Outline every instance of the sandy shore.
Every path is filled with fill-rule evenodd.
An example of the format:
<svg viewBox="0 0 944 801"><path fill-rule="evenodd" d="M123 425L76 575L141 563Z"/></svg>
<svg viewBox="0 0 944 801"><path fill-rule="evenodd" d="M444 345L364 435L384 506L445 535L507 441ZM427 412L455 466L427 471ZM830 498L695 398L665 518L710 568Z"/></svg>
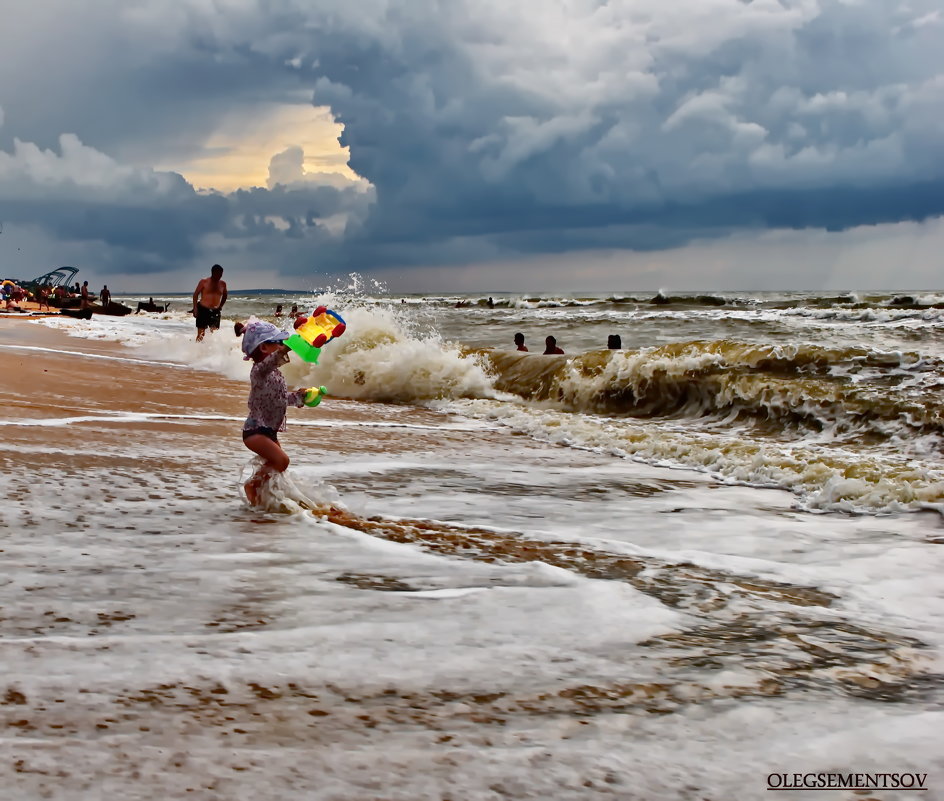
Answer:
<svg viewBox="0 0 944 801"><path fill-rule="evenodd" d="M601 455L560 449L424 409L328 399L318 410L295 410L283 439L302 490L327 506L337 492L350 510L322 516L259 513L241 504L238 486L249 456L239 438L247 385L177 365L142 362L133 351L108 342L81 340L22 320L0 320L0 456L4 537L0 545L0 782L7 799L299 799L431 801L512 798L764 798L763 777L773 769L862 768L879 752L885 768L933 770L941 715L924 704L941 687L919 633L898 631L841 580L845 565L798 564L791 582L773 575L773 554L823 539L821 519L791 513L787 494L723 487L698 475L633 465ZM832 519L831 536L863 544L862 561L887 559L885 521ZM682 530L742 548L736 560L701 558ZM927 543L895 533L895 560L925 559ZM760 536L773 542L760 570ZM840 738L854 717L855 737Z"/></svg>

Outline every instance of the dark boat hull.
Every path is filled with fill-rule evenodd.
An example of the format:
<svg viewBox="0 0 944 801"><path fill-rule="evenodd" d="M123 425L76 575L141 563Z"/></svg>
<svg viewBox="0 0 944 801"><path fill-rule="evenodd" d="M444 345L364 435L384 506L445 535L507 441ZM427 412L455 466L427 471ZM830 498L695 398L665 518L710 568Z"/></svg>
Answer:
<svg viewBox="0 0 944 801"><path fill-rule="evenodd" d="M64 308L59 311L61 315L67 316L78 319L90 320L93 312L91 308L81 309Z"/></svg>
<svg viewBox="0 0 944 801"><path fill-rule="evenodd" d="M105 306L93 306L92 311L97 314L102 314L110 316L124 316L132 312L131 308L120 303L112 301Z"/></svg>

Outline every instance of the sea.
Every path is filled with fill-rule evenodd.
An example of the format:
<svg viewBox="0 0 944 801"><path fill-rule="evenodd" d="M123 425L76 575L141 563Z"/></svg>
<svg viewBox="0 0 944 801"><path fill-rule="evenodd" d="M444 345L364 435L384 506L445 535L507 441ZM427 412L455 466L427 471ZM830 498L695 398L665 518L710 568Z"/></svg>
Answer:
<svg viewBox="0 0 944 801"><path fill-rule="evenodd" d="M326 305L346 319L347 332L324 347L318 365L293 359L283 370L290 386L327 386L324 409L344 408L364 447L312 453L293 449L293 433L317 426L322 409L292 410L283 442L294 462L257 531L267 550L318 567L336 581L281 577L293 644L280 664L266 662L263 640L241 640L249 661L269 674L320 683L325 726L334 721L331 782L305 798L770 798L770 775L841 772L929 774L927 798L943 797L944 665L944 292L679 292L399 294L356 276L339 289L231 294L221 330L195 344L189 296L152 296L167 312L35 322L73 337L119 342L133 360L174 365L245 383L249 373L231 323L254 316L291 328L288 311ZM199 512L224 528L247 520L233 459L248 462L233 418L233 437L210 445L202 457L221 487ZM375 732L355 741L343 694L357 696L354 674L369 691ZM350 510L358 536L313 518L302 498ZM262 575L273 567L249 550L232 570ZM217 670L199 669L225 685L240 663L222 656ZM564 355L542 355L547 336L554 336ZM385 448L387 434L407 438L409 448ZM407 719L410 708L426 710L423 724ZM147 296L115 296L132 308ZM516 333L524 334L528 353L515 350ZM847 796L813 789L806 798ZM911 797L899 788L873 797Z"/></svg>
<svg viewBox="0 0 944 801"><path fill-rule="evenodd" d="M416 404L487 422L530 438L646 464L697 471L727 484L773 488L788 492L796 509L876 515L923 511L944 512L944 417L944 292L914 291L824 294L812 292L533 294L427 296L367 292L362 278L347 289L325 293L277 292L231 296L225 318L242 321L254 315L291 329L289 310L327 304L349 318L349 334L326 350L318 366L296 364L286 372L295 381L327 385L337 396L369 403ZM170 304L169 313L94 318L90 326L54 321L78 336L111 338L133 346L158 342L164 358L178 358L202 369L237 377L247 372L229 329L201 350L188 343L193 323L188 296L154 296L155 303ZM546 336L554 336L565 356L542 356ZM512 340L521 332L529 353L517 352ZM147 296L115 297L133 307ZM606 348L611 334L620 336L620 350ZM285 317L273 316L281 304Z"/></svg>

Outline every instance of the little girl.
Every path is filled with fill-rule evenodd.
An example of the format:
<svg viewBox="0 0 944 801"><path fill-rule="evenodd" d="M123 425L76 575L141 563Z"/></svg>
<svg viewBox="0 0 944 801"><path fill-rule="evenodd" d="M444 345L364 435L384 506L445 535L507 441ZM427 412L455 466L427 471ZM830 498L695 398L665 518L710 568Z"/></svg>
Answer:
<svg viewBox="0 0 944 801"><path fill-rule="evenodd" d="M278 368L288 362L288 348L282 343L291 335L270 323L251 318L246 324L236 323L234 329L237 336L243 336L242 349L246 359L254 362L250 376L251 387L248 402L249 415L244 424L242 434L245 445L265 461L243 487L250 505L256 505L261 487L275 473L285 472L290 461L278 442L277 432L285 429L286 409L288 405L303 407L307 389L287 391L286 382Z"/></svg>

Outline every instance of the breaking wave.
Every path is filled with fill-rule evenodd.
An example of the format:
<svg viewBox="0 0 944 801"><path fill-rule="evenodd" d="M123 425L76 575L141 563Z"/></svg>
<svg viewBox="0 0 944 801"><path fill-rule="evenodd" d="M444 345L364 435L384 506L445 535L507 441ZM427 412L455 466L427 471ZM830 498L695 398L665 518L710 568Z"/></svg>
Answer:
<svg viewBox="0 0 944 801"><path fill-rule="evenodd" d="M868 437L873 440L924 437L942 438L944 405L938 400L942 364L914 353L878 352L859 348L833 349L814 346L765 346L725 341L679 343L636 351L597 351L570 358L535 357L517 353L490 353L496 388L531 401L550 401L569 411L641 418L714 418L728 423L749 423L768 437L827 432L832 439Z"/></svg>
<svg viewBox="0 0 944 801"><path fill-rule="evenodd" d="M900 458L886 452L862 453L846 448L801 440L793 443L771 441L741 436L735 431L709 431L672 421L658 420L639 421L574 414L528 405L469 400L452 402L443 407L450 411L490 421L542 441L628 458L658 466L689 469L707 473L723 483L782 489L797 495L797 507L810 511L873 514L928 510L944 513L944 472L937 461Z"/></svg>

